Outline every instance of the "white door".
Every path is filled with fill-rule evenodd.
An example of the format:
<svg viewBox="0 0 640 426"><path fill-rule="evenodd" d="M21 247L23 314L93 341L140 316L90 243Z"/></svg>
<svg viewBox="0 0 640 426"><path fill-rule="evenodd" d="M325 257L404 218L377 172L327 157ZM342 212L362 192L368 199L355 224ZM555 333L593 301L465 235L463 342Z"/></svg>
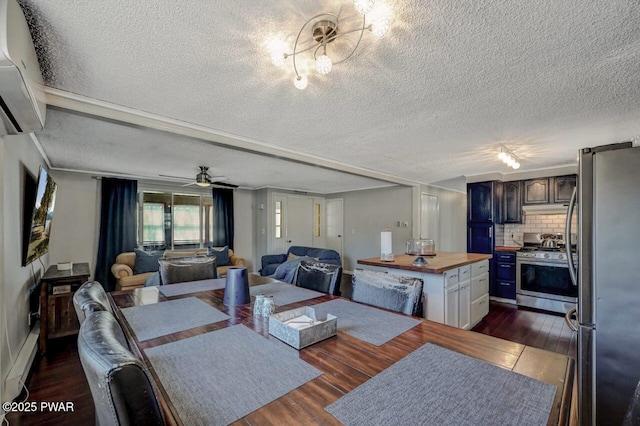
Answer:
<svg viewBox="0 0 640 426"><path fill-rule="evenodd" d="M465 329L465 330L470 328L471 318L471 294L470 281L468 280L464 282L459 284L459 325L458 323L459 328Z"/></svg>
<svg viewBox="0 0 640 426"><path fill-rule="evenodd" d="M343 199L330 199L325 201L326 217L326 247L334 250L338 252L342 260L343 256Z"/></svg>
<svg viewBox="0 0 640 426"><path fill-rule="evenodd" d="M458 327L459 323L458 321L459 317L459 285L456 283L446 288L445 295L445 324L454 327Z"/></svg>
<svg viewBox="0 0 640 426"><path fill-rule="evenodd" d="M435 240L436 245L436 249L438 248L437 244L439 243L439 210L438 197L424 193L421 194L420 225L420 234L421 238Z"/></svg>
<svg viewBox="0 0 640 426"><path fill-rule="evenodd" d="M285 220L286 230L287 248L291 246L304 246L313 247L313 199L306 197L287 196Z"/></svg>
<svg viewBox="0 0 640 426"><path fill-rule="evenodd" d="M287 197L281 194L274 194L273 199L272 211L270 212L273 222L272 234L273 238L270 253L277 254L286 253L288 248L286 232L286 209Z"/></svg>

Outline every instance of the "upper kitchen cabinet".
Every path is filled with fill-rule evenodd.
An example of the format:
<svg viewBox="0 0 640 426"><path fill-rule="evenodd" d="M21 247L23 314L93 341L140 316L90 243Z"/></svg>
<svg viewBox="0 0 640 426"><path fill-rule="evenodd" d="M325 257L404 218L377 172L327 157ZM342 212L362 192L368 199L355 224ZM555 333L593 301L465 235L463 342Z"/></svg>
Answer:
<svg viewBox="0 0 640 426"><path fill-rule="evenodd" d="M503 200L502 223L522 223L522 181L503 182Z"/></svg>
<svg viewBox="0 0 640 426"><path fill-rule="evenodd" d="M546 204L550 203L550 178L540 178L523 181L523 189L524 193L523 200L523 205L540 204Z"/></svg>
<svg viewBox="0 0 640 426"><path fill-rule="evenodd" d="M577 179L577 175L567 175L565 176L558 176L553 178L552 191L552 203L569 203L574 188L575 188Z"/></svg>
<svg viewBox="0 0 640 426"><path fill-rule="evenodd" d="M468 219L469 222L488 222L501 223L502 183L497 181L472 183L467 185Z"/></svg>

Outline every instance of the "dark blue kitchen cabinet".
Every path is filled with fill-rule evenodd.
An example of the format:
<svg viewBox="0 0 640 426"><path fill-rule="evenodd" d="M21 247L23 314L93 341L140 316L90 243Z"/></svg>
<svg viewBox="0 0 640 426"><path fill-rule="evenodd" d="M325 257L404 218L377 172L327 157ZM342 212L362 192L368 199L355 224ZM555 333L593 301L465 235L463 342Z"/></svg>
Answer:
<svg viewBox="0 0 640 426"><path fill-rule="evenodd" d="M495 276L494 295L498 297L515 300L516 298L516 252L509 252L497 251L495 254Z"/></svg>
<svg viewBox="0 0 640 426"><path fill-rule="evenodd" d="M501 223L502 182L496 181L489 181L467 184L467 191L468 213L467 217L468 222L486 222Z"/></svg>
<svg viewBox="0 0 640 426"><path fill-rule="evenodd" d="M472 253L480 253L493 254L494 250L494 223L468 223L468 229L467 252Z"/></svg>
<svg viewBox="0 0 640 426"><path fill-rule="evenodd" d="M522 181L503 182L503 200L502 223L508 224L511 223L522 223Z"/></svg>

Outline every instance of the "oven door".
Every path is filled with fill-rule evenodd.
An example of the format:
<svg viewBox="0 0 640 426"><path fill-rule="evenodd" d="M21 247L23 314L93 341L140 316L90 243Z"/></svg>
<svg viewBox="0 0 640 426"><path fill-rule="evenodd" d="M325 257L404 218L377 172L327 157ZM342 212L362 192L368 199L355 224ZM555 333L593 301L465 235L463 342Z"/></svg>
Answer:
<svg viewBox="0 0 640 426"><path fill-rule="evenodd" d="M577 287L573 285L567 263L563 262L541 261L533 261L525 259L517 259L516 266L516 289L518 294L533 296L575 303L578 294Z"/></svg>

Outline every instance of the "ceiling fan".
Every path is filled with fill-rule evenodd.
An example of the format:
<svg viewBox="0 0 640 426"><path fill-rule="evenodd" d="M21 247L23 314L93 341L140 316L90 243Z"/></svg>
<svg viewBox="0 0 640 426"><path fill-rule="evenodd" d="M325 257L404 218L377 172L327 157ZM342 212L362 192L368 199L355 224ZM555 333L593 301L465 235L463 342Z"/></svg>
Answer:
<svg viewBox="0 0 640 426"><path fill-rule="evenodd" d="M224 176L212 176L208 174L209 167L205 166L199 166L200 172L196 176L195 180L182 186L197 185L201 187L218 186L237 188L239 186L228 183L220 182L228 179ZM160 175L162 176L175 178L180 179L188 179L174 176Z"/></svg>

